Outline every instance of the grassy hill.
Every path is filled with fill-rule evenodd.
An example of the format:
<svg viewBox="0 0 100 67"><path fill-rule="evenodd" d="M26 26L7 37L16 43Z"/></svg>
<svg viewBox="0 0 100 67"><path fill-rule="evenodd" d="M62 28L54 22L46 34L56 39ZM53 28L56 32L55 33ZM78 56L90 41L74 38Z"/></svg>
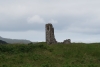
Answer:
<svg viewBox="0 0 100 67"><path fill-rule="evenodd" d="M44 43L39 43L37 44L31 44L27 45L21 44L12 45L14 44L10 45L11 44L7 45L0 45L0 67L100 67L100 43L85 44L83 43L75 43L66 45L64 44L48 45L47 45Z"/></svg>
<svg viewBox="0 0 100 67"><path fill-rule="evenodd" d="M18 43L22 43L26 44L31 43L31 41L23 39L16 39L4 38L0 36L0 40L4 41L10 44Z"/></svg>

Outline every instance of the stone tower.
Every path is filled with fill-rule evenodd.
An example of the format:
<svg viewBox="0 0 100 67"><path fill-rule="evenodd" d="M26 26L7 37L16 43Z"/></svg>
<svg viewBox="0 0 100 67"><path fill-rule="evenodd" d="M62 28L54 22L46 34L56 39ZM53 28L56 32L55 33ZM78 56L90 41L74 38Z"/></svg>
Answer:
<svg viewBox="0 0 100 67"><path fill-rule="evenodd" d="M54 35L54 29L52 24L50 23L49 23L45 25L46 35L46 43L49 44L53 44L57 43L57 42Z"/></svg>

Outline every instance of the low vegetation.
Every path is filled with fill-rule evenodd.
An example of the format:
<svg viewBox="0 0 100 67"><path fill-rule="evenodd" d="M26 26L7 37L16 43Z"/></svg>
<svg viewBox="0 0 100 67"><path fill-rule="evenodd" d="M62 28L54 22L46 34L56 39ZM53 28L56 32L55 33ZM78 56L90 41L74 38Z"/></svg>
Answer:
<svg viewBox="0 0 100 67"><path fill-rule="evenodd" d="M4 45L0 45L0 67L100 67L100 43L85 44L83 43L74 43L66 45L67 44L60 44L48 45L45 43L41 43L33 44L31 43L27 45L21 44L12 44Z"/></svg>

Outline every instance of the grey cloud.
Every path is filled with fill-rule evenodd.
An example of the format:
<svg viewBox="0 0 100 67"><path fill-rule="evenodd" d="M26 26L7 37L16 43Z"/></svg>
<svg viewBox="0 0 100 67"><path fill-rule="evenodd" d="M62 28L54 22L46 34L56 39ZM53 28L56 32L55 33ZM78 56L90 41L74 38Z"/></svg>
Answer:
<svg viewBox="0 0 100 67"><path fill-rule="evenodd" d="M19 31L36 30L43 31L44 29L44 25L46 24L40 23L36 23L28 24L26 20L28 17L36 15L40 15L45 21L47 24L49 21L49 20L53 19L57 21L59 23L53 24L55 29L58 30L68 30L72 32L86 33L88 31L84 30L84 26L86 28L88 28L88 30L92 30L92 28L93 28L95 32L95 28L97 31L100 31L96 29L100 28L99 27L99 23L98 23L100 20L96 21L95 18L95 17L99 18L100 17L98 13L100 10L98 9L99 3L98 5L99 0L93 1L94 0L88 1L87 0L81 1L77 1L71 0L73 1L67 0L56 0L58 1L54 0L48 0L50 1L42 0L44 1L36 0L28 0L30 1L24 0L16 0L14 1L10 0L2 1L0 3L0 9L1 7L0 14L0 30L3 31ZM83 32L82 32L79 30L83 30ZM88 23L85 23L83 22L87 22ZM95 22L96 24L92 23ZM76 30L74 29L79 28ZM89 32L92 33L94 32ZM88 19L88 22L87 21Z"/></svg>
<svg viewBox="0 0 100 67"><path fill-rule="evenodd" d="M74 22L76 23L71 24L69 28L66 30L73 33L88 34L90 34L88 35L95 34L93 35L97 34L95 35L100 34L100 29L99 31L100 26L100 22L99 24L100 19L99 21L92 21L96 19L86 19L88 18L84 19L84 21Z"/></svg>
<svg viewBox="0 0 100 67"><path fill-rule="evenodd" d="M59 23L53 23L53 25L55 29L55 35L58 41L61 41L67 38L71 38L72 41L79 42L81 41L86 42L100 42L99 39L100 41L99 35L100 37L100 19L99 21L100 15L100 10L99 8L100 4L100 0L65 0L8 0L0 0L0 36L2 36L10 38L20 38L29 39L33 41L45 41L45 23L47 23L52 19L58 22ZM29 17L36 16L34 15L38 15L46 22L44 23L39 23L39 21L34 23L33 20L31 22L33 23L28 23L27 18ZM37 21L36 19L35 21ZM35 32L32 32L33 31ZM38 35L40 36L37 36ZM39 38L40 37L42 38Z"/></svg>
<svg viewBox="0 0 100 67"><path fill-rule="evenodd" d="M22 31L35 30L39 30L40 31L44 30L45 26L45 23L28 23L27 21L27 17L20 17L16 19L17 18L12 19L14 18L8 18L10 17L7 18L2 21L1 20L0 30L3 31ZM45 17L47 16L43 17L44 18L46 19L44 19L46 23L48 23L50 22L48 21L52 19L57 20L58 23L55 23L53 24L55 29L57 30L61 30L65 27L69 27L69 24L71 24L71 20L72 19L68 20L70 18L68 18L64 16L65 17L60 16L55 18L56 17L49 18L51 17Z"/></svg>
<svg viewBox="0 0 100 67"><path fill-rule="evenodd" d="M76 16L70 16L72 15L68 16L70 15L66 16L60 16L58 15L57 17L53 16L54 17L47 17L45 16L41 18L44 18L45 22L48 23L48 21L52 18L58 21L58 23L54 24L53 23L55 30L67 30L73 32L74 32L78 33L76 32L81 33L88 33L86 32L95 33L87 30L92 30L92 28L93 28L95 32L95 28L98 32L100 31L97 30L99 26L99 20L95 22L96 21L91 21L95 19L95 15L94 18L92 15L88 15ZM25 31L32 30L43 31L45 28L45 23L30 23L30 25L27 21L27 16L25 17L20 17L16 19L8 18L3 21L0 22L2 22L0 26L0 30L3 31Z"/></svg>

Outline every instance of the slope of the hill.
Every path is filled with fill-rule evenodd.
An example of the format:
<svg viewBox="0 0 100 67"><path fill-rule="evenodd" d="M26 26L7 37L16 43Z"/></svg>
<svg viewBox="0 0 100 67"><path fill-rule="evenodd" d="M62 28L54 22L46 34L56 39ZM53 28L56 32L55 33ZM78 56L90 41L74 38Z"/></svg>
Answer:
<svg viewBox="0 0 100 67"><path fill-rule="evenodd" d="M0 37L0 40L2 40L6 42L11 44L18 43L22 43L27 44L31 42L32 41L26 40L22 39L24 40L18 39L13 39Z"/></svg>
<svg viewBox="0 0 100 67"><path fill-rule="evenodd" d="M8 43L2 40L0 40L0 44L6 44Z"/></svg>
<svg viewBox="0 0 100 67"><path fill-rule="evenodd" d="M63 44L50 45L46 45L45 43L37 43L39 44L34 44L24 45L20 44L12 45L0 45L0 67L100 67L100 45L99 43L89 44L81 44L83 43L77 44L79 43L75 44L76 43L67 45Z"/></svg>

